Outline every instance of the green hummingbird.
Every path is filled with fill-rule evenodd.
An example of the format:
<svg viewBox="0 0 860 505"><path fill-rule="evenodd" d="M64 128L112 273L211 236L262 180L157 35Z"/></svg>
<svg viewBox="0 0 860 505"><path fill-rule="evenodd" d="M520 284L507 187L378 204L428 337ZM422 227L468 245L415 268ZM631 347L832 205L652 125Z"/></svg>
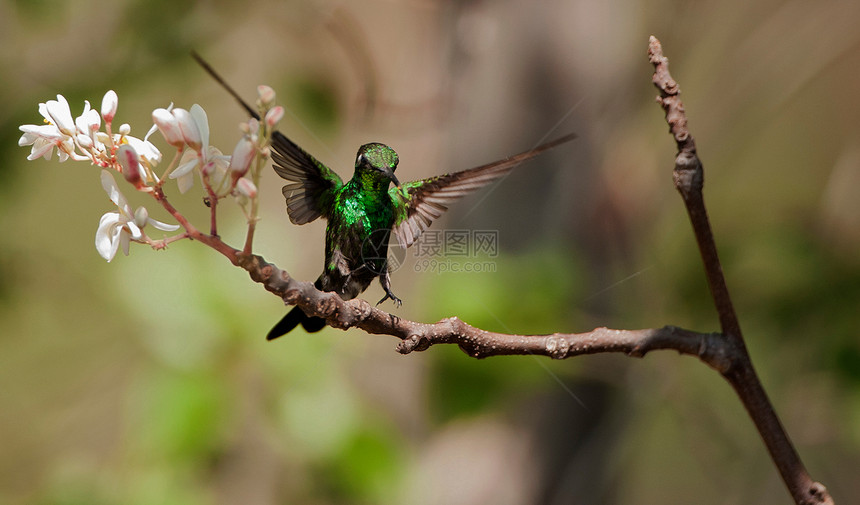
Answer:
<svg viewBox="0 0 860 505"><path fill-rule="evenodd" d="M358 148L353 177L345 183L337 174L278 131L272 133L272 158L274 171L288 183L281 189L286 199L288 215L292 223L299 225L307 224L321 217L327 220L323 271L314 284L317 289L336 293L345 300L353 299L368 288L377 276L385 294L377 305L391 298L399 307L402 301L392 292L387 257L389 239L392 231L403 249L410 247L433 221L441 216L451 203L504 176L522 162L576 137L570 134L508 158L466 170L401 184L394 174L399 161L396 151L383 143L367 143ZM295 307L266 335L268 341L292 331L300 323L307 332L319 332L325 325L325 319L306 315L301 308ZM193 53L194 58L240 103L251 116L259 119L259 115L200 57Z"/></svg>
<svg viewBox="0 0 860 505"><path fill-rule="evenodd" d="M510 172L516 165L575 137L571 134L502 160L466 170L401 184L394 173L399 162L397 153L389 146L379 143L368 143L358 149L353 177L344 184L339 176L276 130L272 137L272 158L275 172L290 183L282 187L291 223L302 225L321 217L328 221L326 228L324 270L314 284L318 290L335 292L346 301L361 294L377 276L386 295L376 305L390 298L399 306L402 302L392 291L387 259L387 248L392 230L401 248L407 248L456 200L475 191ZM267 335L268 341L287 333L300 324L309 332L320 331L325 325L325 319L306 315L299 307L294 307Z"/></svg>

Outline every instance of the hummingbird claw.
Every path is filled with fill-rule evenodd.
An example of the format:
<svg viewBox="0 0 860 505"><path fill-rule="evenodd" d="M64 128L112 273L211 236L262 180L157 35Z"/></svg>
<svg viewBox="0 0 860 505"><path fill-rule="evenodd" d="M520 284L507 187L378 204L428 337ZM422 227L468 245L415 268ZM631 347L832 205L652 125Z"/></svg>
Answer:
<svg viewBox="0 0 860 505"><path fill-rule="evenodd" d="M390 278L390 274L387 269L380 277L380 282L382 287L386 294L377 304L377 306L382 303L386 300L390 298L395 304L398 309L402 305L402 301L395 295L393 293L391 289Z"/></svg>
<svg viewBox="0 0 860 505"><path fill-rule="evenodd" d="M397 308L401 307L402 303L402 300L397 297L396 297L393 293L389 292L375 305L379 305L385 301L390 298L395 304Z"/></svg>

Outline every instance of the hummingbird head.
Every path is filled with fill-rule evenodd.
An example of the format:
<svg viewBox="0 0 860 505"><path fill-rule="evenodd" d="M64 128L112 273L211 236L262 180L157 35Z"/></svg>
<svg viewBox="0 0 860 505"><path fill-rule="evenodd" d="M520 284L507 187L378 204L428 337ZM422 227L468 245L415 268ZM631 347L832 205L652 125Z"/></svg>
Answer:
<svg viewBox="0 0 860 505"><path fill-rule="evenodd" d="M377 179L381 176L392 182L400 189L401 185L394 174L396 168L399 161L397 153L393 149L386 145L379 143L369 143L360 147L357 155L355 168L357 173L365 173Z"/></svg>

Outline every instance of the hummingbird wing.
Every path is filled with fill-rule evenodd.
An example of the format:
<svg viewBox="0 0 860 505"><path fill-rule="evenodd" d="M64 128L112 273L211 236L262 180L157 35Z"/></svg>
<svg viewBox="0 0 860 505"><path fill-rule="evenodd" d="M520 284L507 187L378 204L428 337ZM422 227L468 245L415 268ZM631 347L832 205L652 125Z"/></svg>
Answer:
<svg viewBox="0 0 860 505"><path fill-rule="evenodd" d="M278 175L291 183L283 186L282 191L286 200L289 217L292 223L300 225L308 223L322 216L328 218L328 211L332 205L334 193L344 184L341 178L334 172L298 146L280 132L274 131L272 137L272 150L273 168Z"/></svg>
<svg viewBox="0 0 860 505"><path fill-rule="evenodd" d="M521 163L545 151L575 138L575 134L569 134L532 149L501 160L470 169L403 184L402 189L392 188L388 192L395 204L396 214L393 230L402 248L406 248L412 245L424 230L428 228L434 220L441 216L453 202L504 176Z"/></svg>
<svg viewBox="0 0 860 505"><path fill-rule="evenodd" d="M273 131L272 138L274 169L279 176L293 183L284 186L282 190L287 202L289 218L295 224L306 224L321 216L326 217L335 191L344 184L339 176L278 131ZM200 55L192 50L191 56L253 117L259 121L260 116Z"/></svg>

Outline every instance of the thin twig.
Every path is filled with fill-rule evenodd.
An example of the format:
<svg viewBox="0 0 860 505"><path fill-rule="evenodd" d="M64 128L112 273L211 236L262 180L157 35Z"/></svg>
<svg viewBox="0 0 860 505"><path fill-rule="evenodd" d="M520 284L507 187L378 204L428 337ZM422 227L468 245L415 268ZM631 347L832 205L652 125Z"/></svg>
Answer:
<svg viewBox="0 0 860 505"><path fill-rule="evenodd" d="M686 113L680 98L680 88L669 72L667 59L663 54L660 42L653 35L649 41L649 59L655 68L653 82L660 92L657 100L665 111L666 119L678 148L673 174L675 187L681 194L691 221L726 343L736 352L730 353L736 358L731 367L722 373L735 390L755 424L790 493L798 505L833 504L832 499L824 486L812 480L779 420L755 371L745 345L736 313L734 309L719 259L703 198L704 177L702 164L697 154L694 140L687 127Z"/></svg>

